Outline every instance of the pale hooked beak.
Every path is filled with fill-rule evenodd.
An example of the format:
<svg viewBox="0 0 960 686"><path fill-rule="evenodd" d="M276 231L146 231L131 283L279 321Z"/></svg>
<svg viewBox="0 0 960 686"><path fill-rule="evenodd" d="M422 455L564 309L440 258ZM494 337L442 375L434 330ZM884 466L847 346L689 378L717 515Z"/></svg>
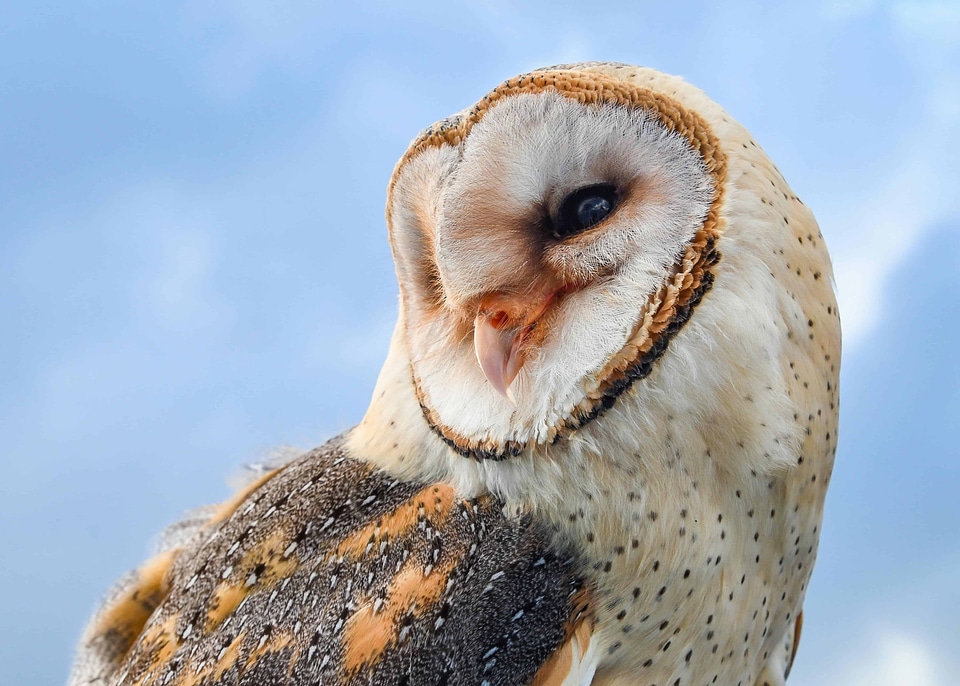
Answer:
<svg viewBox="0 0 960 686"><path fill-rule="evenodd" d="M554 289L544 294L536 295L513 296L501 293L489 294L481 300L475 321L474 340L476 355L481 369L492 387L509 400L515 403L512 385L524 364L529 350L525 344L536 327L539 319L557 296L558 290Z"/></svg>

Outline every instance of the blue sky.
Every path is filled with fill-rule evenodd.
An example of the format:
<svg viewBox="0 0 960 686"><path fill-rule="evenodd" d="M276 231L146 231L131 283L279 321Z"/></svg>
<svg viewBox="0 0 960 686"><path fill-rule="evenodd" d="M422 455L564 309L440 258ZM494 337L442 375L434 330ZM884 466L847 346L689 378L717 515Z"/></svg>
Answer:
<svg viewBox="0 0 960 686"><path fill-rule="evenodd" d="M277 444L311 447L360 419L387 346L396 306L396 287L383 219L384 190L395 162L421 127L464 107L508 76L551 63L597 59L643 64L682 75L705 90L751 130L818 218L834 256L845 333L841 441L793 684L929 686L960 682L960 584L960 466L955 433L960 424L960 290L960 208L960 5L954 2L854 0L836 3L405 3L346 4L294 0L213 2L9 2L0 21L0 332L0 455L4 476L0 484L0 658L6 684L63 682L81 625L111 581L146 556L151 537L185 509L226 497L228 475Z"/></svg>

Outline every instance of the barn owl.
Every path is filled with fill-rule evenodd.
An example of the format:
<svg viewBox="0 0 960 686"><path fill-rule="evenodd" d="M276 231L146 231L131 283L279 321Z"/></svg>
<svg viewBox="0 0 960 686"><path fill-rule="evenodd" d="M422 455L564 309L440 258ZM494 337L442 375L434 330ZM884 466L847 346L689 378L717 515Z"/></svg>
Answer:
<svg viewBox="0 0 960 686"><path fill-rule="evenodd" d="M423 131L398 163L388 188L387 223L400 289L399 319L368 410L358 425L319 448L264 470L229 502L202 510L173 532L156 556L119 583L86 628L71 684L177 685L266 684L783 684L793 661L836 444L840 331L829 258L814 218L745 129L695 87L653 70L605 62L549 67L506 81L473 106Z"/></svg>

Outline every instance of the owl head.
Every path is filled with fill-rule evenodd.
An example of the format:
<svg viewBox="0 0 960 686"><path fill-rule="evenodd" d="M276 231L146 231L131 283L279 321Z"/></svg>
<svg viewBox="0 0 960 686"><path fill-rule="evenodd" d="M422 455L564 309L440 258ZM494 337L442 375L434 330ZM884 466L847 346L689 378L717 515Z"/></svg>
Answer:
<svg viewBox="0 0 960 686"><path fill-rule="evenodd" d="M505 82L472 107L423 131L399 162L388 190L387 220L401 292L399 333L408 354L409 378L426 423L454 451L478 460L506 460L566 441L628 405L628 422L642 422L660 396L685 397L684 408L707 424L731 396L771 391L775 415L762 441L796 443L792 407L778 355L786 327L779 291L768 287L776 250L794 236L759 210L764 189L739 186L741 146L771 166L746 132L703 94L675 77L623 65L588 64L547 68ZM804 212L798 200L788 213ZM726 295L711 295L721 285Z"/></svg>

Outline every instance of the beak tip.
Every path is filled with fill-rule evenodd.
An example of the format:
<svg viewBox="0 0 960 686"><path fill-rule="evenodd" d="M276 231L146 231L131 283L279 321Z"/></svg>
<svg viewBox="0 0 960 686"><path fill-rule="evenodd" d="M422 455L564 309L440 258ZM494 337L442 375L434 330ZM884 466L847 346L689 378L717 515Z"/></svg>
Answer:
<svg viewBox="0 0 960 686"><path fill-rule="evenodd" d="M477 361L486 379L495 390L512 404L516 404L515 396L511 386L519 373L522 362L522 356L518 349L518 332L514 330L497 330L486 320L478 317L475 326L474 342Z"/></svg>

